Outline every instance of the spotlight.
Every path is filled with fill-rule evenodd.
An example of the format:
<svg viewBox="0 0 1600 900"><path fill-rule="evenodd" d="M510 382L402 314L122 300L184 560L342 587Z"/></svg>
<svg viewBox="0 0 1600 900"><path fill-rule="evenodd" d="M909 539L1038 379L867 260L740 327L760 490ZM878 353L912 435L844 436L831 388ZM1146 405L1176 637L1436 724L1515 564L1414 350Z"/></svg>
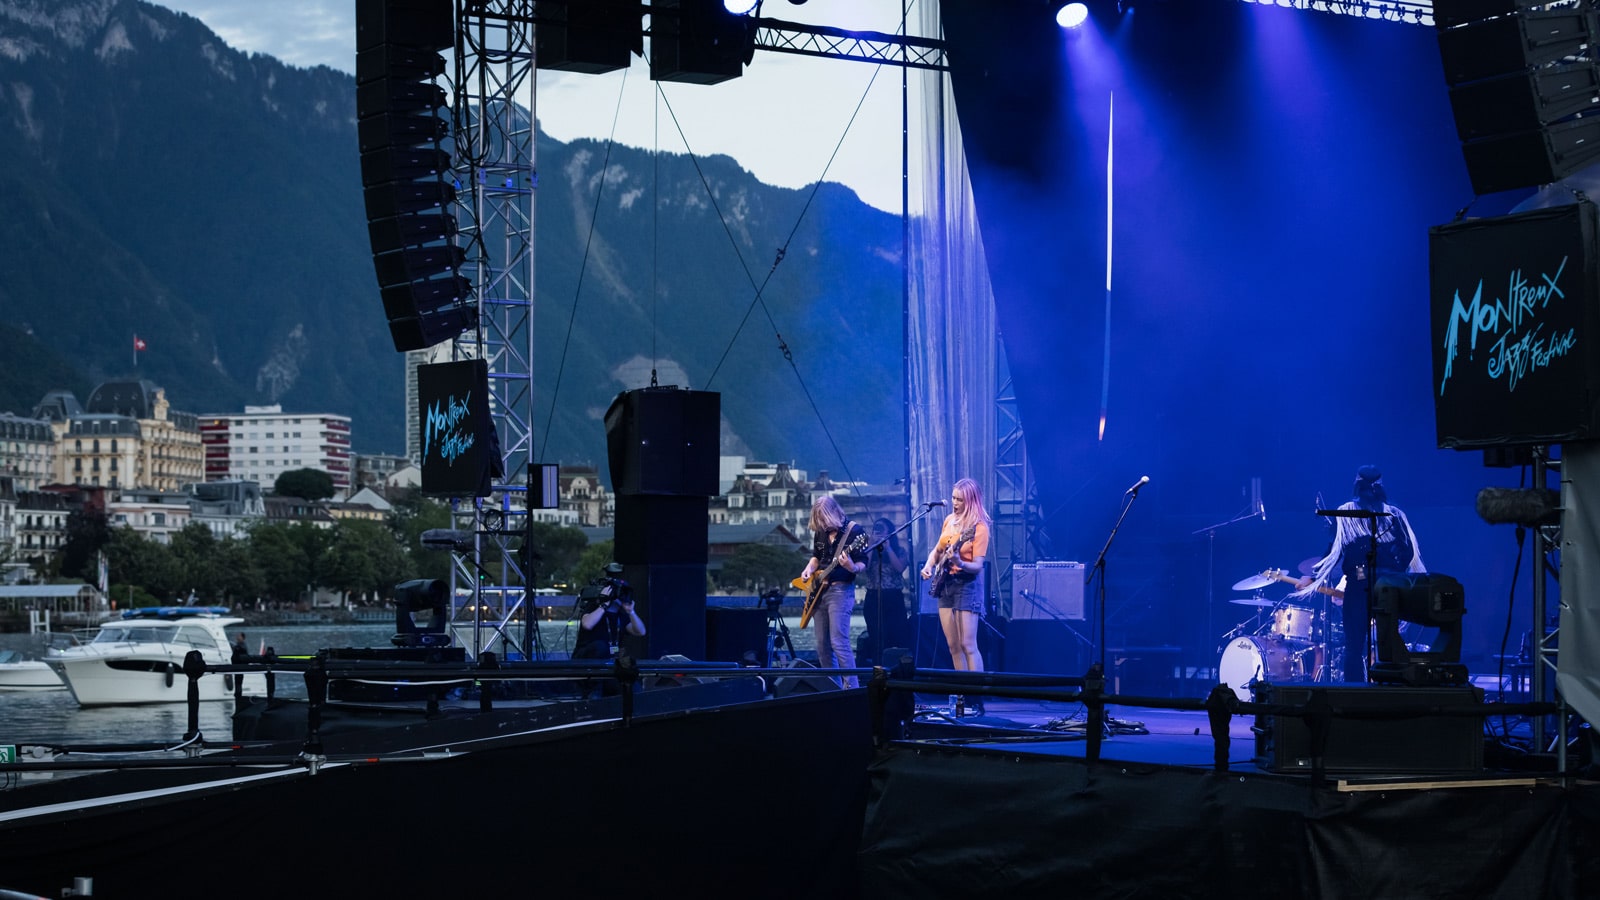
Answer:
<svg viewBox="0 0 1600 900"><path fill-rule="evenodd" d="M1056 21L1062 28L1076 28L1086 21L1088 16L1088 6L1082 2L1072 2L1064 5L1056 14Z"/></svg>
<svg viewBox="0 0 1600 900"><path fill-rule="evenodd" d="M753 12L759 5L760 0L723 0L724 8L730 13L737 15L747 15Z"/></svg>

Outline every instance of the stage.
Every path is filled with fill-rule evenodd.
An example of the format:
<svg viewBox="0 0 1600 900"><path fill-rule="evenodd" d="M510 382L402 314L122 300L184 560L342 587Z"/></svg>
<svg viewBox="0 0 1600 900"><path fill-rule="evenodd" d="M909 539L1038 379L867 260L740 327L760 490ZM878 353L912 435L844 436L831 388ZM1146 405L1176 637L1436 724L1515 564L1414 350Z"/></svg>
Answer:
<svg viewBox="0 0 1600 900"><path fill-rule="evenodd" d="M1448 897L1577 897L1595 868L1597 787L1575 779L1565 784L1550 773L1469 767L1459 744L1480 728L1474 718L1433 749L1402 734L1386 756L1331 758L1326 776L1264 768L1281 761L1261 745L1256 716L1230 717L1226 766L1218 771L1206 712L1109 706L1098 762L1089 760L1084 704L990 698L983 715L949 716L940 705L921 705L906 738L886 744L871 765L868 807L859 854L862 897L956 896L1433 898ZM1355 727L1381 730L1408 726L1374 719Z"/></svg>

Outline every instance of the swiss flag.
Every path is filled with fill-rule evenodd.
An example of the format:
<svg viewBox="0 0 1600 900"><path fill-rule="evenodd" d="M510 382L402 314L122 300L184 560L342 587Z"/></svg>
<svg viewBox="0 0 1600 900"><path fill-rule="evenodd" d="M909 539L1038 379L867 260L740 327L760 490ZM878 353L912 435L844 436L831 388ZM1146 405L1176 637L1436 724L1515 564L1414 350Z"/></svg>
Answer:
<svg viewBox="0 0 1600 900"><path fill-rule="evenodd" d="M146 342L135 334L134 339L134 347L135 351L144 351L146 348Z"/></svg>

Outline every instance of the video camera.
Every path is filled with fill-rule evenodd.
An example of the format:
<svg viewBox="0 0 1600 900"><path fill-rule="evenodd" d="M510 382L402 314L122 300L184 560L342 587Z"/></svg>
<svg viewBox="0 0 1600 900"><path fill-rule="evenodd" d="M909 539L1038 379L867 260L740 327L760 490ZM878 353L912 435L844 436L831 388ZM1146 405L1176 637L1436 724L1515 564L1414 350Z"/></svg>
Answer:
<svg viewBox="0 0 1600 900"><path fill-rule="evenodd" d="M586 615L601 605L605 605L608 613L618 613L622 611L624 603L631 599L631 588L628 582L618 577L623 570L621 564L613 562L608 564L603 574L593 580L579 592L579 601L581 614Z"/></svg>

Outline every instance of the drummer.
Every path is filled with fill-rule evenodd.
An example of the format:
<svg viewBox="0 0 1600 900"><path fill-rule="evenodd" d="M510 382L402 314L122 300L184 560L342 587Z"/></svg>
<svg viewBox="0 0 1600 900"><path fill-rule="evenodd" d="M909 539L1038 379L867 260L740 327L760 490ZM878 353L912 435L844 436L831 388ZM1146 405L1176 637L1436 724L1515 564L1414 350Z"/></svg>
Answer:
<svg viewBox="0 0 1600 900"><path fill-rule="evenodd" d="M1403 510L1388 503L1379 468L1366 464L1357 471L1353 499L1341 505L1338 510L1377 513L1378 517L1335 516L1335 534L1328 553L1317 562L1311 574L1298 580L1292 597L1309 597L1312 593L1329 586L1329 582L1343 578L1344 682L1365 683L1371 643L1370 606L1370 585L1381 574L1426 572L1416 537ZM1366 570L1376 524L1376 572L1369 574Z"/></svg>

